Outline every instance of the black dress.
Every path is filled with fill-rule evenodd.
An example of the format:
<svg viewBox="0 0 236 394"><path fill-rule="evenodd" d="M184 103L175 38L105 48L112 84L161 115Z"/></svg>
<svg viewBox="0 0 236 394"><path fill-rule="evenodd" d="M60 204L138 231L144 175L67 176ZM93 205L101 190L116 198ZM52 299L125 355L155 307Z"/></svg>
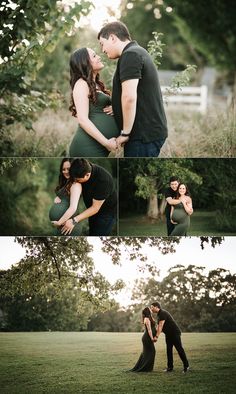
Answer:
<svg viewBox="0 0 236 394"><path fill-rule="evenodd" d="M143 351L140 356L137 362L133 368L129 371L136 372L150 372L153 370L156 350L155 349L154 343L151 339L148 333L148 331L146 325L145 326L145 331L142 337L143 349ZM150 320L153 337L154 336L156 335L156 330L155 325L156 324L151 321Z"/></svg>

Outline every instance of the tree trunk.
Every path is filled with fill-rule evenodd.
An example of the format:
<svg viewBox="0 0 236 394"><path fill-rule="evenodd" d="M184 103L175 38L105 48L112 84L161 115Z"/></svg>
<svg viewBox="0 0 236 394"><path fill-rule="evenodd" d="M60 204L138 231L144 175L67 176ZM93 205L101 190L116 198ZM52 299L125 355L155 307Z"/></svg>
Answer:
<svg viewBox="0 0 236 394"><path fill-rule="evenodd" d="M154 219L158 219L159 213L158 204L157 193L156 191L154 195L154 192L149 198L147 214L148 217Z"/></svg>
<svg viewBox="0 0 236 394"><path fill-rule="evenodd" d="M165 211L166 204L166 200L167 199L163 198L160 203L160 210L159 208L160 212L160 215L163 216Z"/></svg>

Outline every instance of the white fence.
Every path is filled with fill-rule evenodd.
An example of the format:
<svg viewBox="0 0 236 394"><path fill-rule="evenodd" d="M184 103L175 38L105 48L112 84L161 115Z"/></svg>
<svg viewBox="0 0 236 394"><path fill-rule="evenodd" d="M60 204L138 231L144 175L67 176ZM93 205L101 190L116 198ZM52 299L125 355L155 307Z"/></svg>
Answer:
<svg viewBox="0 0 236 394"><path fill-rule="evenodd" d="M207 110L207 99L208 89L206 85L203 85L199 87L184 87L180 88L176 94L169 93L169 88L166 86L162 86L161 88L163 96L163 99L168 108L173 109L184 109L195 110L205 114Z"/></svg>

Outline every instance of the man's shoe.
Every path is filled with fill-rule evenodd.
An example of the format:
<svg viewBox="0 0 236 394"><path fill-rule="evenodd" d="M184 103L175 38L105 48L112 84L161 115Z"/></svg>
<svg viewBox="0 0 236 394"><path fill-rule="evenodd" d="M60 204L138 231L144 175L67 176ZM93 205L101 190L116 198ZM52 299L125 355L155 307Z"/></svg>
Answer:
<svg viewBox="0 0 236 394"><path fill-rule="evenodd" d="M164 372L168 372L166 373L170 372L173 372L173 368L167 368L162 371Z"/></svg>
<svg viewBox="0 0 236 394"><path fill-rule="evenodd" d="M187 373L190 372L190 367L186 367L183 369L183 373Z"/></svg>

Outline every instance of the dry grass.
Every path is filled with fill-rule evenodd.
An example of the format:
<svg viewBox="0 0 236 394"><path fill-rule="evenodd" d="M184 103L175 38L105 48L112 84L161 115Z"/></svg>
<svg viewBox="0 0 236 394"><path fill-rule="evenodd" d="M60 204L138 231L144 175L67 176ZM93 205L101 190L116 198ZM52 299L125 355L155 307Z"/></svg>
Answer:
<svg viewBox="0 0 236 394"><path fill-rule="evenodd" d="M206 157L223 157L227 158L231 157L235 157L236 151L236 121L235 123L236 116L235 112L218 111L218 112L211 110L205 116L195 112L167 112L168 125L169 129L169 137L162 149L160 157L176 158L181 157L193 157L197 158Z"/></svg>
<svg viewBox="0 0 236 394"><path fill-rule="evenodd" d="M169 136L161 152L160 157L166 158L195 157L235 157L236 151L235 112L219 111L210 110L205 116L198 113L189 111L181 112L174 112L167 111ZM67 154L70 143L77 128L77 121L70 114L69 110L61 108L57 113L51 110L47 110L42 113L39 118L34 124L34 132L27 131L20 127L14 132L15 156L61 157ZM122 157L121 153L118 157Z"/></svg>

